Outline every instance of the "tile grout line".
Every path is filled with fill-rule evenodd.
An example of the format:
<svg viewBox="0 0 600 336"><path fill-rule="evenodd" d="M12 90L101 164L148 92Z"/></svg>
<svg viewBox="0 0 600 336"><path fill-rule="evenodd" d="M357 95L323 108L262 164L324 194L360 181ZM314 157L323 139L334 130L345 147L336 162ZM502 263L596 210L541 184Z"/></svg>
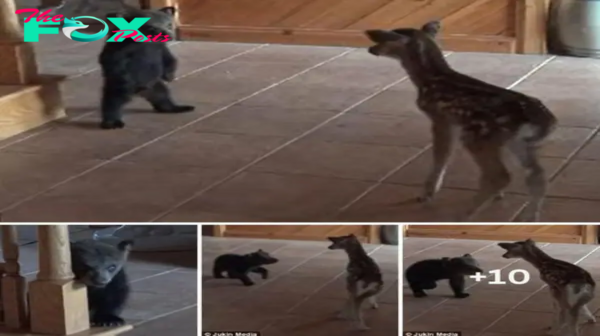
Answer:
<svg viewBox="0 0 600 336"><path fill-rule="evenodd" d="M349 49L339 54L324 61L320 62L297 73L265 87L253 93L221 107L196 119L178 127L134 148L113 157L90 168L52 185L52 186L11 204L1 209L0 212L5 212L13 209L39 196L78 178L86 175L92 172L135 152L172 135L180 131L230 108L231 107L280 85L334 60L344 56L353 51L355 49Z"/></svg>
<svg viewBox="0 0 600 336"><path fill-rule="evenodd" d="M563 172L572 161L574 157L582 151L584 147L588 145L600 132L600 125L594 129L594 130L589 137L585 140L583 144L564 160L564 163L559 166L553 173L548 180L548 184L547 189L549 188L559 174ZM515 214L508 219L508 222L515 222L528 205L530 201L526 201L520 208L515 211ZM557 56L553 56L552 59L553 60L557 58Z"/></svg>
<svg viewBox="0 0 600 336"><path fill-rule="evenodd" d="M517 307L547 287L547 284L543 284L540 288L529 295L510 308L503 314L499 318L495 320L489 325L475 335L476 336L481 336L505 317L515 310ZM579 263L592 254L596 251L600 249L600 246L598 246L578 260L572 264L576 264L575 265ZM543 247L551 246L551 243L549 243ZM521 258L516 260L522 260Z"/></svg>
<svg viewBox="0 0 600 336"><path fill-rule="evenodd" d="M225 253L229 253L234 252L239 249L247 246L251 244L254 240L255 239L248 239L233 237L227 237L227 239L236 239L236 240L240 239L245 242L240 245L233 248L228 248ZM203 242L202 247L202 251L200 252L204 253L204 248L205 246ZM219 237L209 236L205 236L208 238L217 238ZM204 236L202 236L202 239L204 239ZM222 251L218 251L219 253ZM208 239L211 240L213 239Z"/></svg>
<svg viewBox="0 0 600 336"><path fill-rule="evenodd" d="M448 242L451 241L456 240L454 239L447 239L449 240L445 240L435 245L425 248L414 253L410 255L404 256L404 251L403 254L403 258L401 259L406 259L417 255L424 252L432 249L443 245ZM407 237L404 239L409 238L411 237Z"/></svg>
<svg viewBox="0 0 600 336"><path fill-rule="evenodd" d="M184 74L174 79L176 81L189 76L189 75L204 71L236 58L255 51L264 47L269 45L268 44L264 44L232 55L194 70L188 74ZM20 139L0 145L0 151L12 146L57 128L53 126L50 122L47 127L31 134ZM69 117L61 120L66 121L76 121L84 118L88 116L99 112L97 111L91 111L86 113L69 118ZM87 75L98 70L100 68L96 68L93 70L91 70L80 75L67 79L68 80L74 79L80 77ZM64 100L68 97L62 96L63 100ZM66 105L64 109L67 109Z"/></svg>
<svg viewBox="0 0 600 336"><path fill-rule="evenodd" d="M369 194L375 189L379 187L383 182L389 178L397 172L411 163L425 152L432 147L431 143L422 148L416 153L396 167L391 169L388 173L384 174L383 176L370 186L362 193L345 205L340 208L336 212L333 216L336 217L342 214ZM444 58L447 58L454 54L454 52L448 52L450 53L444 54Z"/></svg>
<svg viewBox="0 0 600 336"><path fill-rule="evenodd" d="M340 215L350 208L352 206L361 200L382 184L384 181L406 166L414 161L418 157L430 148L431 148L432 144L428 144L406 160L396 167L391 170L386 174L385 174L373 184L367 188L366 188L364 192L360 194L355 198L345 205L336 211L336 213L332 215L335 217ZM447 58L455 52L448 52L450 53L444 54L444 58Z"/></svg>
<svg viewBox="0 0 600 336"><path fill-rule="evenodd" d="M360 201L368 195L374 190L383 184L385 180L386 180L411 163L432 147L432 144L429 144L421 149L402 163L385 174L379 179L369 187L365 189L365 191L360 194L348 203L336 211L334 217L340 215L346 211L351 207Z"/></svg>
<svg viewBox="0 0 600 336"><path fill-rule="evenodd" d="M564 172L574 159L574 157L582 151L588 144L592 142L597 135L600 134L600 126L592 132L588 138L586 138L582 145L572 152L572 154L565 158L563 163L556 169L548 179L548 183L547 190L549 190L553 183L560 173ZM508 221L513 223L520 215L525 209L529 203L527 200L515 213ZM566 197L554 196L555 198L572 199L578 199L575 197ZM580 200L593 201L598 201L584 198ZM545 200L549 197L546 192Z"/></svg>
<svg viewBox="0 0 600 336"><path fill-rule="evenodd" d="M134 324L135 328L136 328L146 323L151 322L157 320L161 318L167 317L186 310L194 308L198 306L198 304L194 304L165 313L154 316L146 320L142 320L142 321L136 324Z"/></svg>
<svg viewBox="0 0 600 336"><path fill-rule="evenodd" d="M409 323L417 319L439 307L451 299L447 298L434 305L428 309L406 321L403 322L405 323ZM474 254L476 253L484 250L495 245L498 242L494 242L489 245L487 245L472 252L470 252L470 254ZM502 270L515 264L520 261L520 259L516 259L515 261L509 263L501 268L498 270ZM471 288L475 286L480 283L478 283L477 282L465 288L465 290ZM544 247L550 244L548 242Z"/></svg>
<svg viewBox="0 0 600 336"><path fill-rule="evenodd" d="M318 287L311 293L307 295L297 303L293 305L285 311L286 315L290 314L293 310L297 308L304 303L317 294L320 290L333 283L347 272L345 268L343 271L336 275L329 281L322 285ZM261 332L271 327L279 321L275 319L275 321L268 324L260 330ZM382 248L383 245L379 245L367 254L370 255L376 251Z"/></svg>
<svg viewBox="0 0 600 336"><path fill-rule="evenodd" d="M215 182L200 190L176 205L153 218L149 222L155 222L170 214L178 208L188 203L194 199L202 195L212 189L234 178L242 173L252 166L264 160L288 146L291 145L316 131L320 128L344 115L356 107L370 99L378 95L388 89L404 81L409 77L403 76L402 78L382 87L373 93L362 99L322 122L299 135L289 140L277 147L252 161L223 178Z"/></svg>
<svg viewBox="0 0 600 336"><path fill-rule="evenodd" d="M380 179L368 188L361 194L344 206L338 210L335 216L341 215L351 207L366 197L377 188L384 184L386 180L411 163L417 158L419 157L432 147L432 143L430 143L420 151L398 166L394 168ZM506 89L512 89L538 71L557 57L552 55L541 62L532 69L519 78L511 84L506 87ZM450 53L445 56L448 57L454 53Z"/></svg>
<svg viewBox="0 0 600 336"><path fill-rule="evenodd" d="M241 52L228 57L218 61L192 71L177 78L178 79L182 79L188 77L197 73L205 70L214 66L219 65L226 62L236 58L263 48L269 46L269 44L262 44L255 47Z"/></svg>

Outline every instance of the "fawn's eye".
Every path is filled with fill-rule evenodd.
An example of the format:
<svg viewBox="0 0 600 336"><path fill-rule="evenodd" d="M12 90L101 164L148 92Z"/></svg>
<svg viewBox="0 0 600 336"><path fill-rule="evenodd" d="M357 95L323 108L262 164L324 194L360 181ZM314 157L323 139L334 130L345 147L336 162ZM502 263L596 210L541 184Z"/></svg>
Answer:
<svg viewBox="0 0 600 336"><path fill-rule="evenodd" d="M114 272L116 270L116 266L114 265L109 266L107 269L109 272Z"/></svg>

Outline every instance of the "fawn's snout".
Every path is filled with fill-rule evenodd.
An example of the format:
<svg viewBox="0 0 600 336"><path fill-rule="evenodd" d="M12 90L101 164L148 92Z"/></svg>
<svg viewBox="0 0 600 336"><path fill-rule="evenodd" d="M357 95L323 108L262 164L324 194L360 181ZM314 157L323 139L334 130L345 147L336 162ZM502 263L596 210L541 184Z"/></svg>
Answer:
<svg viewBox="0 0 600 336"><path fill-rule="evenodd" d="M373 55L378 56L380 55L380 51L377 45L376 45L368 48L368 52Z"/></svg>

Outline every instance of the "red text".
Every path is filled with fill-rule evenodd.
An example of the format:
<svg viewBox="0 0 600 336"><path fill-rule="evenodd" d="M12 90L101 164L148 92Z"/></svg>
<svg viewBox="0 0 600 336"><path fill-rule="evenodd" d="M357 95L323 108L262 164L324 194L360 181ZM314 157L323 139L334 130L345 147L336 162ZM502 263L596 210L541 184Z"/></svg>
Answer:
<svg viewBox="0 0 600 336"><path fill-rule="evenodd" d="M39 15L36 19L36 21L41 22L39 21L48 22L50 21L58 23L60 22L64 19L64 15L57 15L50 17L49 14L51 12L50 8ZM39 9L30 8L26 8L24 9L20 9L15 12L17 14L27 13L28 12L32 12L32 14L25 19L26 24L28 22L35 17L39 13Z"/></svg>
<svg viewBox="0 0 600 336"><path fill-rule="evenodd" d="M164 35L160 33L153 37L152 35L146 35L147 39L142 41L144 35L138 35L137 31L133 30L116 30L112 33L117 33L114 37L116 41L120 40L122 38L126 39L131 38L136 42L167 42L171 39L169 35ZM126 31L130 34L125 35ZM162 38L162 40L158 39Z"/></svg>

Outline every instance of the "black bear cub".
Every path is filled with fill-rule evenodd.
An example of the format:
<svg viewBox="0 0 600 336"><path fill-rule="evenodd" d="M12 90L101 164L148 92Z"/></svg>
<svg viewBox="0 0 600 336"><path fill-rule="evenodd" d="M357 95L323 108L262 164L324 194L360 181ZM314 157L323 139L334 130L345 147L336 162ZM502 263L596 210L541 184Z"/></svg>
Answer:
<svg viewBox="0 0 600 336"><path fill-rule="evenodd" d="M87 287L88 305L91 325L99 327L116 326L123 325L125 321L120 315L128 300L130 292L130 285L124 268L133 242L128 240L120 242L117 246L94 240L81 240L70 244L72 268L76 280L81 282Z"/></svg>
<svg viewBox="0 0 600 336"><path fill-rule="evenodd" d="M122 119L122 108L135 96L140 96L149 102L155 111L161 113L180 113L194 111L194 106L176 104L171 96L169 89L166 83L174 80L177 67L177 59L170 51L167 43L161 41L168 35L170 40L174 40L175 35L174 22L175 7L166 7L161 9L143 10L128 7L124 12L109 14L108 17L121 17L129 21L135 18L142 17L150 19L138 30L150 39L155 38L150 42L136 42L131 37L119 42L106 42L100 55L99 60L104 80L101 105L102 121L100 127L104 129L112 129L123 128L125 125Z"/></svg>
<svg viewBox="0 0 600 336"><path fill-rule="evenodd" d="M430 290L437 287L436 281L448 279L451 288L456 298L465 298L469 296L465 291L465 276L483 272L478 263L470 254L466 254L460 257L424 260L415 263L407 268L405 272L406 279L415 297L422 297L427 296L424 290Z"/></svg>
<svg viewBox="0 0 600 336"><path fill-rule="evenodd" d="M251 286L255 284L248 276L249 272L257 273L261 274L263 279L268 279L268 270L261 265L275 264L278 260L263 250L259 249L258 251L246 255L226 254L217 257L214 262L213 273L214 278L224 278L223 272L226 272L229 278L241 280L245 286Z"/></svg>

